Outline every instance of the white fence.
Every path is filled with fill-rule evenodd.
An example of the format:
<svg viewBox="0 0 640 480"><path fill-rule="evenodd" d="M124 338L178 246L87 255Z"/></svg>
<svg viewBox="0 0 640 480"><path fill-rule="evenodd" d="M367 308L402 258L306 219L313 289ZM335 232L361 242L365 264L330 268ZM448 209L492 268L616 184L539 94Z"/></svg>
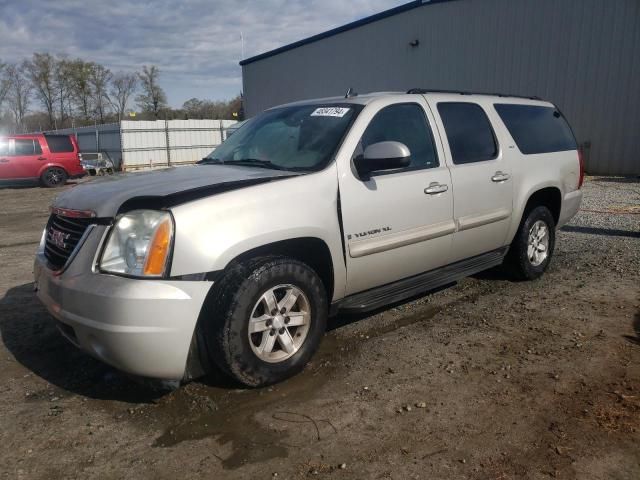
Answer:
<svg viewBox="0 0 640 480"><path fill-rule="evenodd" d="M62 133L76 135L81 152L104 152L111 158L117 168L126 171L190 164L200 160L226 139L228 129L237 122L233 120L158 120L154 121L123 121L117 123L58 130L49 133Z"/></svg>

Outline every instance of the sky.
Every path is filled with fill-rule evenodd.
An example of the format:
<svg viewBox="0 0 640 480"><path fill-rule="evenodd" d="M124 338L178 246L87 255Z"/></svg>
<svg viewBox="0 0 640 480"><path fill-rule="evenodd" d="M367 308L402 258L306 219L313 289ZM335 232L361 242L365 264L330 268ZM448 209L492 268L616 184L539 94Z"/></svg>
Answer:
<svg viewBox="0 0 640 480"><path fill-rule="evenodd" d="M138 71L145 65L156 64L161 72L161 84L166 91L170 106L179 107L186 100L193 97L220 100L232 98L240 92L242 87L240 61L242 54L241 32L244 39L244 59L408 2L404 0L145 0L0 0L0 60L7 62L19 61L35 52L48 52L100 63L113 71Z"/></svg>

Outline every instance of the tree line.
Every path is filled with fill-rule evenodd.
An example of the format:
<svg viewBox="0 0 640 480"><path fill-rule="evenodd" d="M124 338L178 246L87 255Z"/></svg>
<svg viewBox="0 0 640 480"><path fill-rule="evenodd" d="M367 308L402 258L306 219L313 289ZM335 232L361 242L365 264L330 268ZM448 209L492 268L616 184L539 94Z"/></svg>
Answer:
<svg viewBox="0 0 640 480"><path fill-rule="evenodd" d="M143 120L209 118L242 119L242 102L241 95L229 101L214 101L191 98L179 110L168 107L166 94L160 84L160 71L156 65L144 66L140 72L114 72L99 63L46 53L34 53L31 57L15 63L5 63L0 60L0 132L11 133L20 133L114 122L124 119L139 119ZM130 107L134 101L137 111Z"/></svg>

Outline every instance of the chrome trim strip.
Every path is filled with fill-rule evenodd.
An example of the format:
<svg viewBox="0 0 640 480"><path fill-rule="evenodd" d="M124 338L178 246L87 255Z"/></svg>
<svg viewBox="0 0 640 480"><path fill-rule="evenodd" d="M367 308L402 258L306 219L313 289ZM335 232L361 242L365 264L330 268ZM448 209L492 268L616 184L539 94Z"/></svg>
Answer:
<svg viewBox="0 0 640 480"><path fill-rule="evenodd" d="M501 209L492 212L478 215L471 215L459 218L457 221L458 225L458 231L462 231L496 222L509 218L511 215L511 211L507 209Z"/></svg>
<svg viewBox="0 0 640 480"><path fill-rule="evenodd" d="M65 217L74 218L93 218L97 217L96 211L88 210L79 210L67 209L51 206L49 211L53 214Z"/></svg>
<svg viewBox="0 0 640 480"><path fill-rule="evenodd" d="M397 248L432 239L444 236L455 232L456 226L452 220L424 227L420 227L368 239L354 241L350 241L349 246L349 253L352 258L356 258Z"/></svg>

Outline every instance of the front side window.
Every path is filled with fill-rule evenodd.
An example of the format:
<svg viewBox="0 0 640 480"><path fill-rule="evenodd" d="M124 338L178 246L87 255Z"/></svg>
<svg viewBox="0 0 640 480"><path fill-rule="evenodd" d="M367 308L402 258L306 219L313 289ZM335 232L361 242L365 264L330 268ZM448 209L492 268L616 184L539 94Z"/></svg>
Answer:
<svg viewBox="0 0 640 480"><path fill-rule="evenodd" d="M524 154L534 154L573 150L577 149L576 141L566 120L556 108L532 105L506 104L494 104L495 108L520 150Z"/></svg>
<svg viewBox="0 0 640 480"><path fill-rule="evenodd" d="M6 138L1 138L0 136L0 155L8 155L9 153L9 140Z"/></svg>
<svg viewBox="0 0 640 480"><path fill-rule="evenodd" d="M15 139L14 156L25 156L34 155L35 153L34 147L34 143L32 139Z"/></svg>
<svg viewBox="0 0 640 480"><path fill-rule="evenodd" d="M369 124L363 135L355 155L362 154L367 147L375 143L386 141L394 141L402 143L408 147L411 155L409 169L428 168L433 168L439 165L432 134L423 110L418 104L399 104L385 107L376 114Z"/></svg>
<svg viewBox="0 0 640 480"><path fill-rule="evenodd" d="M328 104L285 107L266 111L251 119L212 152L209 156L202 160L199 164L233 164L294 171L316 171L325 167L332 159L350 126L362 107L354 104Z"/></svg>
<svg viewBox="0 0 640 480"><path fill-rule="evenodd" d="M496 159L498 150L493 130L484 110L477 104L464 102L440 102L437 106L448 140L454 164L464 164Z"/></svg>

